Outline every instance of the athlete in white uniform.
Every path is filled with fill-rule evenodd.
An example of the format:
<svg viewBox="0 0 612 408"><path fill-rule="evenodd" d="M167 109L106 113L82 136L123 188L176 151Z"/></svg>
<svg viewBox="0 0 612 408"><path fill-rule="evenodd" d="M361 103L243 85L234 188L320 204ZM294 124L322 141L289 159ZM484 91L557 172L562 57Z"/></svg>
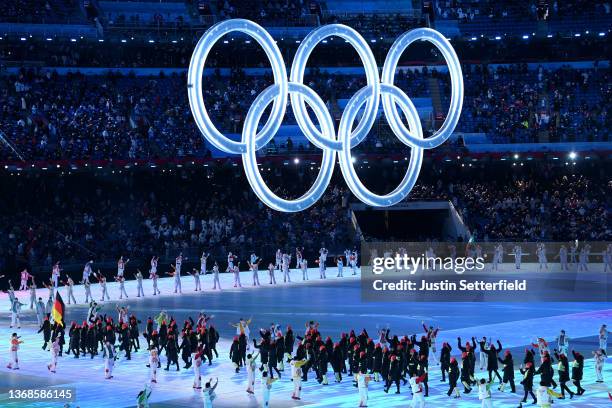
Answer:
<svg viewBox="0 0 612 408"><path fill-rule="evenodd" d="M138 269L137 268L137 272L135 276L137 281L137 297L144 297L143 282L143 276L142 272Z"/></svg>
<svg viewBox="0 0 612 408"><path fill-rule="evenodd" d="M50 364L47 365L48 370L53 373L57 373L56 372L58 357L60 350L61 346L59 344L59 335L52 343L50 348L51 360Z"/></svg>
<svg viewBox="0 0 612 408"><path fill-rule="evenodd" d="M253 286L260 286L260 282L258 276L258 270L259 264L262 260L258 258L253 254L252 253L250 261L248 263L249 267L252 272Z"/></svg>
<svg viewBox="0 0 612 408"><path fill-rule="evenodd" d="M33 276L28 273L27 269L24 269L20 274L20 285L19 290L27 290L28 286L28 280Z"/></svg>
<svg viewBox="0 0 612 408"><path fill-rule="evenodd" d="M337 271L338 269L337 277L343 277L343 261L341 256L338 256L336 259Z"/></svg>
<svg viewBox="0 0 612 408"><path fill-rule="evenodd" d="M193 386L194 389L199 390L201 389L201 374L202 356L203 352L200 346L195 351L191 353L192 359L194 377Z"/></svg>
<svg viewBox="0 0 612 408"><path fill-rule="evenodd" d="M67 294L68 304L71 304L71 299L74 304L76 304L77 303L73 292L74 286L74 282L69 275L67 278L66 282L62 281L66 288Z"/></svg>
<svg viewBox="0 0 612 408"><path fill-rule="evenodd" d="M320 254L319 259L319 263L320 279L326 279L326 270L325 263L328 255L328 251L326 248L322 247L319 252Z"/></svg>
<svg viewBox="0 0 612 408"><path fill-rule="evenodd" d="M357 374L357 387L359 392L360 400L359 407L367 407L368 401L368 386L371 379L370 375L363 371L362 371Z"/></svg>
<svg viewBox="0 0 612 408"><path fill-rule="evenodd" d="M104 343L103 352L104 363L105 375L105 379L112 379L113 377L112 372L114 367L115 355L114 345L112 345L108 340Z"/></svg>
<svg viewBox="0 0 612 408"><path fill-rule="evenodd" d="M291 372L292 380L294 388L293 390L292 399L297 400L301 399L300 394L301 396L302 384L302 377L303 373L302 368L308 361L306 359L298 360L292 359L290 362L291 368Z"/></svg>
<svg viewBox="0 0 612 408"><path fill-rule="evenodd" d="M275 257L275 269L279 270L281 269L282 257L282 251L279 249L277 249Z"/></svg>
<svg viewBox="0 0 612 408"><path fill-rule="evenodd" d="M599 348L603 350L607 353L608 332L606 323L604 324L600 327L598 335L599 343Z"/></svg>
<svg viewBox="0 0 612 408"><path fill-rule="evenodd" d="M181 271L182 263L184 258L183 258L182 254L179 254L175 261L175 265L171 265L171 266L174 270L173 272L167 273L169 275L174 277L174 293L178 293L182 294L181 279Z"/></svg>
<svg viewBox="0 0 612 408"><path fill-rule="evenodd" d="M308 279L308 271L307 260L304 258L302 258L300 264L300 268L302 272L303 281L307 281Z"/></svg>
<svg viewBox="0 0 612 408"><path fill-rule="evenodd" d="M93 301L93 297L91 291L91 285L89 282L85 282L81 281L79 283L83 284L86 296L85 303L89 303L89 302Z"/></svg>
<svg viewBox="0 0 612 408"><path fill-rule="evenodd" d="M271 262L268 267L269 273L269 284L272 284L276 285L275 272L276 268L275 267Z"/></svg>
<svg viewBox="0 0 612 408"><path fill-rule="evenodd" d="M233 252L229 252L227 258L227 266L228 264L226 271L232 271L234 267L234 261L238 258L231 253Z"/></svg>
<svg viewBox="0 0 612 408"><path fill-rule="evenodd" d="M289 254L282 254L282 265L283 279L284 283L291 282L290 271L290 265L291 255Z"/></svg>
<svg viewBox="0 0 612 408"><path fill-rule="evenodd" d="M235 264L237 265L234 265L231 271L229 271L233 273L234 281L234 287L237 287L242 288L240 280L239 263Z"/></svg>
<svg viewBox="0 0 612 408"><path fill-rule="evenodd" d="M20 338L16 333L12 333L10 341L10 360L8 364L7 363L7 368L15 370L19 369L18 351L20 346L23 342Z"/></svg>
<svg viewBox="0 0 612 408"><path fill-rule="evenodd" d="M568 261L568 253L567 249L565 245L562 245L559 250L559 254L558 255L560 263L561 271L567 271L569 270Z"/></svg>
<svg viewBox="0 0 612 408"><path fill-rule="evenodd" d="M296 247L295 253L296 251L296 269L300 269L301 267L301 262L303 258L303 249L305 248Z"/></svg>
<svg viewBox="0 0 612 408"><path fill-rule="evenodd" d="M107 280L105 276L101 274L99 270L98 271L97 275L94 275L98 280L100 286L101 292L101 301L104 301L105 299L110 300L110 297L108 293L106 284Z"/></svg>
<svg viewBox="0 0 612 408"><path fill-rule="evenodd" d="M218 289L221 290L221 287L219 277L219 267L217 262L215 261L212 271L213 273L213 277L214 285L213 289L217 290L217 285L218 287Z"/></svg>
<svg viewBox="0 0 612 408"><path fill-rule="evenodd" d="M36 285L34 279L34 277L32 277L32 282L29 286L30 302L30 308L31 310L34 309L36 302L37 298L36 291Z"/></svg>
<svg viewBox="0 0 612 408"><path fill-rule="evenodd" d="M503 246L501 243L496 246L495 245L494 254L492 268L492 269L496 271L500 269L500 268L503 263Z"/></svg>
<svg viewBox="0 0 612 408"><path fill-rule="evenodd" d="M159 258L154 256L152 258L150 263L151 265L149 276L149 277L152 281L153 289L153 295L156 295L161 293L158 288L157 281L159 276L157 272Z"/></svg>
<svg viewBox="0 0 612 408"><path fill-rule="evenodd" d="M246 364L247 372L247 383L248 383L246 392L250 394L254 394L255 379L256 365L256 360L260 353L254 354L256 355L248 354Z"/></svg>
<svg viewBox="0 0 612 408"><path fill-rule="evenodd" d="M517 270L521 269L522 253L522 248L519 244L514 247L515 267Z"/></svg>
<svg viewBox="0 0 612 408"><path fill-rule="evenodd" d="M17 328L20 328L20 317L21 307L25 305L21 303L18 298L14 298L14 299L11 305L11 322L10 329L17 325Z"/></svg>
<svg viewBox="0 0 612 408"><path fill-rule="evenodd" d="M352 271L352 275L356 275L357 273L357 268L358 254L356 250L353 250L350 256L349 261Z"/></svg>
<svg viewBox="0 0 612 408"><path fill-rule="evenodd" d="M82 281L88 281L89 283L89 278L92 273L92 268L93 260L90 260L90 261L86 263L83 270Z"/></svg>
<svg viewBox="0 0 612 408"><path fill-rule="evenodd" d="M588 267L590 251L590 245L586 244L582 248L579 253L579 260L578 271L588 271Z"/></svg>
<svg viewBox="0 0 612 408"><path fill-rule="evenodd" d="M125 261L124 261L122 256L121 256L117 264L117 276L122 277L124 276L125 268L126 265L129 261L129 259Z"/></svg>
<svg viewBox="0 0 612 408"><path fill-rule="evenodd" d="M150 351L149 360L149 372L150 382L153 383L157 383L157 370L159 363L159 358L157 349L155 347L151 347Z"/></svg>
<svg viewBox="0 0 612 408"><path fill-rule="evenodd" d="M539 245L538 243L537 251L536 251L538 259L539 267L539 271L541 271L544 269L548 270L548 265L546 253L546 248L544 244L540 243Z"/></svg>
<svg viewBox="0 0 612 408"><path fill-rule="evenodd" d="M192 275L194 279L194 287L195 287L194 291L201 291L200 270L196 269L197 268L192 268L191 276Z"/></svg>
<svg viewBox="0 0 612 408"><path fill-rule="evenodd" d="M126 298L128 298L127 291L126 293L125 286L125 277L123 276L115 276L114 279L119 283L120 295L119 299L123 299L124 294Z"/></svg>
<svg viewBox="0 0 612 408"><path fill-rule="evenodd" d="M565 330L561 330L559 335L556 340L557 342L557 349L559 353L564 355L567 356L569 352L569 342L570 338L566 335Z"/></svg>
<svg viewBox="0 0 612 408"><path fill-rule="evenodd" d="M409 383L411 387L412 394L411 407L414 408L421 408L425 407L425 401L423 391L423 387L422 383L423 383L425 379L426 373L422 376L418 377L415 372L411 378L410 377Z"/></svg>
<svg viewBox="0 0 612 408"><path fill-rule="evenodd" d="M58 261L53 265L52 270L51 280L54 287L57 288L59 280L61 268L60 267L60 262Z"/></svg>
<svg viewBox="0 0 612 408"><path fill-rule="evenodd" d="M207 271L207 260L209 256L209 254L205 252L203 252L200 259L200 273L203 275L205 275Z"/></svg>

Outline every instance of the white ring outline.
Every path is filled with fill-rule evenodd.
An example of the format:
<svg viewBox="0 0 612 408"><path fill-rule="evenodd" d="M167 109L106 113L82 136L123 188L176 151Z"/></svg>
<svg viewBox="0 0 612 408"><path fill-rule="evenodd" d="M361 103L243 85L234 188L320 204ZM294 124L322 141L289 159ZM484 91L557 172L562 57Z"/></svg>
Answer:
<svg viewBox="0 0 612 408"><path fill-rule="evenodd" d="M205 107L202 90L202 77L207 57L214 44L226 34L237 31L246 34L259 43L270 60L275 84L280 86L280 96L275 99L269 119L257 135L259 149L271 140L281 126L281 120L275 119L284 117L286 109L288 94L287 74L282 55L275 41L263 27L249 20L241 19L233 19L219 22L208 29L197 43L191 58L188 74L188 93L191 110L197 125L204 136L217 148L227 153L240 154L246 151L244 143L234 141L221 134L210 119Z"/></svg>

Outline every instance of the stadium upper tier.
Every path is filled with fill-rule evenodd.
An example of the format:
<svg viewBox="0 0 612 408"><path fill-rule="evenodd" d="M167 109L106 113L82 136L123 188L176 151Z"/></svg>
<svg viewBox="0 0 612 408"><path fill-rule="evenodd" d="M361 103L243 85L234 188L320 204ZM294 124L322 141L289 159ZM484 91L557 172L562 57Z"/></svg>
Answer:
<svg viewBox="0 0 612 408"><path fill-rule="evenodd" d="M609 0L575 0L559 2L538 2L534 0L507 1L479 0L400 1L378 0L288 0L274 2L261 0L172 0L151 1L105 0L96 1L56 0L35 1L31 0L3 1L0 7L0 27L5 34L11 32L27 34L27 25L50 24L44 31L45 35L69 34L68 25L81 28L88 26L92 29L81 33L94 37L107 39L115 35L141 36L160 39L169 36L173 38L193 36L218 21L230 18L246 18L254 20L267 27L281 27L285 37L299 36L303 31L295 28L310 28L329 23L343 23L354 27L362 32L385 37L415 26L428 26L436 28L449 37L510 36L584 35L590 33L609 32L612 19Z"/></svg>
<svg viewBox="0 0 612 408"><path fill-rule="evenodd" d="M187 98L185 72L147 76L113 74L91 75L72 73L61 75L54 71L29 69L9 70L0 79L0 128L1 134L0 160L22 167L26 163L41 161L96 161L106 165L111 160L196 159L227 156L209 146L196 127ZM435 149L427 154L442 156L462 148L469 153L530 151L599 150L605 154L611 151L611 127L612 85L609 63L590 64L579 67L549 65L502 65L496 66L464 65L465 94L462 113L456 132L442 149ZM204 101L210 116L217 127L231 138L239 141L246 113L253 101L273 81L266 70L209 70L204 87ZM416 69L401 68L394 82L409 95L417 108L426 136L439 127L446 116L450 92L449 78L443 66ZM304 82L318 93L326 104L337 126L348 99L366 84L359 67L322 70L308 70ZM320 155L320 151L310 144L296 125L291 109L289 109L275 140L257 154L271 156L297 153ZM381 108L369 136L359 147L358 154L375 154L405 150L389 128Z"/></svg>

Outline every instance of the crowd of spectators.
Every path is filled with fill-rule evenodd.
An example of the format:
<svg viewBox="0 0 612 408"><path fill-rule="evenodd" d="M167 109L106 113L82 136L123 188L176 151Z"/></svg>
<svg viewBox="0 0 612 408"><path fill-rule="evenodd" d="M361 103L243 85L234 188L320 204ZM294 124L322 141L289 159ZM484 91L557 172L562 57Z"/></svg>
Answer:
<svg viewBox="0 0 612 408"><path fill-rule="evenodd" d="M13 177L1 186L5 193L18 191L2 209L0 218L3 234L1 240L5 258L17 258L32 264L50 265L51 259L62 259L64 264L77 263L92 257L99 262L111 260L121 253L137 260L156 254L165 259L174 258L180 251L189 258L198 257L202 250L210 251L219 262L229 250L244 257L250 250L269 257L280 247L289 250L298 245L306 246L312 252L325 242L331 249L354 241L348 212L346 191L339 188L330 189L316 205L305 211L293 214L276 213L263 205L255 196L238 169L232 167L206 171L194 171L145 173L127 172L110 177L82 174L63 177L35 176ZM304 182L310 182L308 175L296 175L295 181L287 184L283 168L265 173L268 181L279 186L275 191L284 196L303 194Z"/></svg>
<svg viewBox="0 0 612 408"><path fill-rule="evenodd" d="M42 22L50 23L67 22L67 17L72 15L78 4L77 0L12 0L0 2L0 22L38 23Z"/></svg>
<svg viewBox="0 0 612 408"><path fill-rule="evenodd" d="M457 19L461 21L471 21L477 18L484 18L497 20L504 19L508 20L515 19L545 20L552 18L561 18L569 16L610 15L611 9L611 4L609 0L580 0L544 2L533 0L523 0L508 2L503 2L492 0L437 0L436 5L436 13L439 18L446 19Z"/></svg>
<svg viewBox="0 0 612 408"><path fill-rule="evenodd" d="M203 249L211 252L216 260L223 260L228 250L243 258L253 251L270 260L278 247L290 251L296 246L305 246L311 259L322 244L336 254L358 243L361 236L351 223L349 205L354 199L340 176L335 175L323 198L308 210L292 214L276 212L263 205L250 188L240 168L230 166L204 169L147 172L133 171L112 175L82 173L65 176L37 173L3 177L0 187L7 200L0 211L2 266L9 269L14 261L47 266L57 259L66 264L81 264L90 259L111 264L121 255L145 262L153 253L170 261L180 252L195 261ZM408 199L413 200L448 200L453 202L476 241L568 241L573 239L602 241L612 239L609 215L612 204L612 186L609 163L568 165L533 161L522 167L502 163L468 167L433 162L423 173ZM295 198L307 190L318 172L316 168L279 165L264 171L264 177L273 190L282 197ZM366 185L379 193L390 191L403 176L405 166L378 164L358 171Z"/></svg>
<svg viewBox="0 0 612 408"><path fill-rule="evenodd" d="M189 107L184 74L160 75L153 77L124 76L117 74L90 76L74 73L59 76L55 71L22 69L18 74L0 76L0 123L4 136L25 160L142 159L204 157L208 155L207 145L196 126ZM525 64L493 68L477 65L468 65L464 67L465 95L462 115L457 131L469 133L484 133L494 143L581 141L609 141L612 127L609 111L612 104L612 85L609 68L576 69L566 66L553 70L543 69L529 70ZM242 70L234 69L227 78L218 71L210 71L203 88L204 100L211 119L225 133L240 135L246 114L256 96L274 82L269 75L249 76ZM336 122L340 120L344 103L366 84L364 77L357 75L340 75L314 69L308 71L304 82L320 95ZM394 83L413 98L432 97L432 80L440 85L442 111L447 106L450 91L448 75L433 69L399 70ZM392 134L383 132L377 127L363 146L382 148L382 139L395 139ZM292 109L288 109L283 124L296 124ZM3 149L0 159L15 159L12 149ZM433 119L424 123L425 131L434 129ZM299 150L313 148L304 143ZM384 126L384 117L378 120Z"/></svg>
<svg viewBox="0 0 612 408"><path fill-rule="evenodd" d="M611 72L609 68L577 69L566 66L553 70L540 67L530 71L525 63L504 67L490 68L479 66L469 66L464 70L465 90L464 112L459 127L459 131L472 132L486 132L494 141L501 142L574 141L578 140L591 141L609 141L611 134L610 129L612 122L609 112L612 104ZM448 80L444 84L448 89Z"/></svg>
<svg viewBox="0 0 612 408"><path fill-rule="evenodd" d="M321 7L317 0L218 0L216 3L217 16L222 19L235 18L244 18L258 21L267 24L296 25L300 25L300 19L310 15L321 16ZM310 21L310 26L313 22L314 21Z"/></svg>
<svg viewBox="0 0 612 408"><path fill-rule="evenodd" d="M534 241L544 240L565 241L571 239L598 241L612 239L612 230L609 223L609 215L611 207L610 196L612 185L609 177L604 176L593 178L578 174L543 174L518 177L506 183L500 183L495 175L491 180L480 182L459 182L448 185L451 198L458 206L465 220L478 239L486 241L511 240L523 240ZM550 168L549 172L556 171Z"/></svg>
<svg viewBox="0 0 612 408"><path fill-rule="evenodd" d="M206 149L193 121L187 101L185 79L181 76L146 78L138 78L109 75L105 76L87 76L77 73L60 76L51 71L22 70L16 75L0 77L2 83L0 117L0 122L3 133L17 151L27 160L65 160L88 159L98 160L197 156L206 156ZM11 150L7 150L8 158L15 159Z"/></svg>

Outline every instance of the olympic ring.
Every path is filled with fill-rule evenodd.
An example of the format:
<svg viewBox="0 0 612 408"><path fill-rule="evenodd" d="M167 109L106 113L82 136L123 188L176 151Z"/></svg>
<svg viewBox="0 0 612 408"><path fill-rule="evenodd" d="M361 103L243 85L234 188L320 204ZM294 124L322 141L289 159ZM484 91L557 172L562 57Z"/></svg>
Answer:
<svg viewBox="0 0 612 408"><path fill-rule="evenodd" d="M306 36L298 48L288 81L284 61L276 43L264 28L250 20L234 19L217 23L207 30L197 44L191 58L188 74L188 93L191 110L197 125L204 137L217 148L227 153L242 155L245 173L254 193L268 206L278 211L293 212L304 210L318 201L328 186L332 176L337 152L342 173L349 188L358 199L371 206L391 206L403 200L412 190L420 172L424 150L438 147L450 137L458 122L462 108L464 89L462 73L459 60L452 46L442 34L430 28L419 28L404 33L394 42L387 55L380 78L375 58L366 40L352 28L339 24L330 24L316 29ZM257 96L247 113L240 142L234 141L223 135L210 120L204 105L202 90L202 77L207 56L214 44L225 35L237 31L248 35L261 45L271 63L274 83ZM298 126L310 142L324 152L317 180L304 195L294 200L286 200L273 193L262 178L257 165L256 152L270 142L281 125L289 97ZM409 97L394 85L394 76L402 53L416 40L428 41L440 50L448 66L452 87L449 111L443 124L433 136L424 139L418 112ZM337 136L331 115L322 99L303 82L307 61L314 48L330 35L342 38L355 48L365 68L367 84L349 99L341 118ZM402 143L411 148L411 153L408 171L398 186L387 195L376 195L361 183L352 164L351 149L361 143L372 129L379 109L379 98L392 131ZM260 120L265 110L271 103L273 108L264 126L258 130ZM312 109L319 123L320 130L312 121L306 109L306 103ZM355 129L353 125L359 112L364 105L363 113ZM406 118L409 127L404 126L398 107Z"/></svg>

